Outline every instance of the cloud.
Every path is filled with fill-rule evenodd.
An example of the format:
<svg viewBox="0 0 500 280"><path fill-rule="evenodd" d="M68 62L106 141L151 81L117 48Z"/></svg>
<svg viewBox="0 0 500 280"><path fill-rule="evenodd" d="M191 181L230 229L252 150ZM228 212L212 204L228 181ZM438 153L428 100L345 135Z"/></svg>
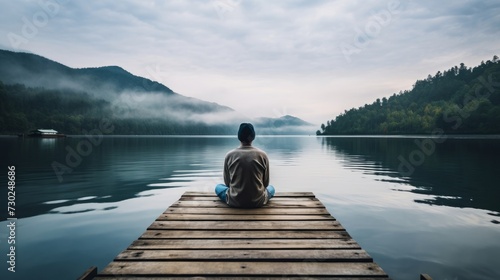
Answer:
<svg viewBox="0 0 500 280"><path fill-rule="evenodd" d="M500 3L494 0L446 2L402 0L366 1L253 1L227 0L199 1L60 1L60 11L21 48L42 55L73 67L119 65L134 74L151 78L151 69L160 69L159 81L181 94L224 104L252 117L273 116L273 109L286 107L294 115L316 123L323 122L353 106L358 107L396 91L408 89L414 81L464 62L471 67L500 53ZM0 45L11 46L6 35L10 32L20 33L23 24L22 17L30 19L41 9L37 1L2 1L0 24ZM341 48L346 45L355 47L349 55ZM388 13L391 19L384 20L376 16ZM395 13L390 11L395 4L398 8Z"/></svg>

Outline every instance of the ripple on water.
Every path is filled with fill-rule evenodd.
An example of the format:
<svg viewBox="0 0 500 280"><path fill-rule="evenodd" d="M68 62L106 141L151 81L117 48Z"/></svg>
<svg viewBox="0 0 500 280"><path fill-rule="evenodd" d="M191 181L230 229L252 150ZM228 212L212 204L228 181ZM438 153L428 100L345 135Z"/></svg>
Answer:
<svg viewBox="0 0 500 280"><path fill-rule="evenodd" d="M77 199L77 201L84 201L94 199L98 197L96 196L85 196L87 197L82 197Z"/></svg>
<svg viewBox="0 0 500 280"><path fill-rule="evenodd" d="M54 200L52 201L48 201L42 203L44 204L60 204L65 203L71 201L69 200Z"/></svg>

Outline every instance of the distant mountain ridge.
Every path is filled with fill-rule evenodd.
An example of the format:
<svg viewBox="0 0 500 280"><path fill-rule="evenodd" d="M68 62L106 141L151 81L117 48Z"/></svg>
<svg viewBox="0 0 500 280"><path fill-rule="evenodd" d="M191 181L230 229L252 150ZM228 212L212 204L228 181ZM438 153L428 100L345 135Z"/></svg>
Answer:
<svg viewBox="0 0 500 280"><path fill-rule="evenodd" d="M312 134L313 123L312 124L301 119L290 115L286 115L278 118L271 118L263 117L255 119L254 122L255 125L262 128L260 132L262 134L274 134L277 132L283 135L306 134Z"/></svg>
<svg viewBox="0 0 500 280"><path fill-rule="evenodd" d="M50 127L68 134L81 134L82 129L89 129L96 124L98 118L108 118L113 120L117 128L114 134L229 134L234 132L234 127L244 121L251 121L256 123L261 131L270 134L284 133L289 134L309 134L314 131L311 125L297 118L289 116L274 118L250 120L231 108L219 104L181 95L162 84L143 77L136 76L118 66L109 66L90 68L72 68L35 54L0 50L0 109L0 133L15 133L42 127Z"/></svg>
<svg viewBox="0 0 500 280"><path fill-rule="evenodd" d="M35 54L0 50L0 79L6 84L23 84L30 87L43 87L47 89L58 89L62 88L77 89L85 88L89 90L99 90L99 89L120 91L127 90L152 91L170 94L174 93L171 89L161 84L142 77L136 76L118 66L109 66L90 68L72 68ZM64 79L72 80L74 83L67 83L61 84L56 82Z"/></svg>
<svg viewBox="0 0 500 280"><path fill-rule="evenodd" d="M301 119L290 115L286 115L279 118L270 118L264 117L258 118L256 119L256 123L261 124L275 126L305 126L312 125L312 124Z"/></svg>

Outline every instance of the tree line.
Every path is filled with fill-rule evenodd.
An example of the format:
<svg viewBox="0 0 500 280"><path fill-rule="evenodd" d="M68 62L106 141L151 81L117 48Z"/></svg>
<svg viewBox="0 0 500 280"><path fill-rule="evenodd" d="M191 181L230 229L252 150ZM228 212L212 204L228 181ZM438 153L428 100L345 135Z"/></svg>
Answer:
<svg viewBox="0 0 500 280"><path fill-rule="evenodd" d="M429 75L426 79L416 81L411 90L400 91L387 98L377 99L371 104L366 104L362 107L346 110L341 114L321 125L321 129L315 133L319 135L396 134L430 134L438 129L442 132L453 134L493 134L500 133L500 62L496 54L493 59L472 68L467 67L462 63L442 72L438 71L434 76Z"/></svg>
<svg viewBox="0 0 500 280"><path fill-rule="evenodd" d="M113 134L134 135L179 135L234 134L234 127L225 125L209 125L201 121L181 122L164 118L129 118L117 117L116 112L121 109L103 99L93 98L90 94L70 89L52 90L38 87L34 88L19 84L10 85L4 84L0 80L0 134L13 134L26 133L32 129L43 128L51 128L66 134L82 134L98 127L101 120L108 119L115 127Z"/></svg>

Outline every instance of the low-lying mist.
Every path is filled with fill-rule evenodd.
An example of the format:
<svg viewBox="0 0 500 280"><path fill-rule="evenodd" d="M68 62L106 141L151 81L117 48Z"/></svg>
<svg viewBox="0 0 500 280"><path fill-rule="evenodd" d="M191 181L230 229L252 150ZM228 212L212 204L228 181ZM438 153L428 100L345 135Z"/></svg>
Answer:
<svg viewBox="0 0 500 280"><path fill-rule="evenodd" d="M240 122L245 119L243 115L227 107L176 94L168 95L164 93L156 93L134 92L129 91L117 94L114 94L111 103L115 117L119 118L158 119L165 119L174 120L178 122L195 123L201 122L210 125L228 125Z"/></svg>

